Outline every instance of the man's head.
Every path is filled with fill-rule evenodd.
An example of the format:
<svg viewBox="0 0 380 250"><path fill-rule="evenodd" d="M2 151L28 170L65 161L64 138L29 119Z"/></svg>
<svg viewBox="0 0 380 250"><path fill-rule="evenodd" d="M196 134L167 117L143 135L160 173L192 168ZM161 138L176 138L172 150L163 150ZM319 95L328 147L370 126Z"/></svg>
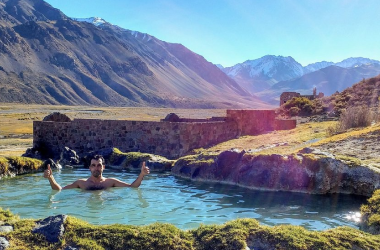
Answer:
<svg viewBox="0 0 380 250"><path fill-rule="evenodd" d="M91 172L92 176L97 177L95 178L102 177L102 173L105 167L105 162L103 156L99 155L92 156L89 168Z"/></svg>

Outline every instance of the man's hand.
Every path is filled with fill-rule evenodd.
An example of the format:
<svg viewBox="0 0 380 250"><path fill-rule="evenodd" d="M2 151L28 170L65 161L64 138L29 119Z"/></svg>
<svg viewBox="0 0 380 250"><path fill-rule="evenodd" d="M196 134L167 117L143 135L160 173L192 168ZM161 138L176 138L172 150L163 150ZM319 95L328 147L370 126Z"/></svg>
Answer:
<svg viewBox="0 0 380 250"><path fill-rule="evenodd" d="M44 172L44 178L47 178L48 179L52 189L55 190L60 190L62 189L60 185L56 182L52 173L52 170L49 163L47 166L47 168Z"/></svg>
<svg viewBox="0 0 380 250"><path fill-rule="evenodd" d="M141 171L140 175L144 176L149 174L150 173L149 166L148 168L145 164L145 160L142 165Z"/></svg>
<svg viewBox="0 0 380 250"><path fill-rule="evenodd" d="M47 168L44 172L44 178L46 178L50 179L53 175L52 174L52 170L50 166L50 163L49 165L48 163Z"/></svg>

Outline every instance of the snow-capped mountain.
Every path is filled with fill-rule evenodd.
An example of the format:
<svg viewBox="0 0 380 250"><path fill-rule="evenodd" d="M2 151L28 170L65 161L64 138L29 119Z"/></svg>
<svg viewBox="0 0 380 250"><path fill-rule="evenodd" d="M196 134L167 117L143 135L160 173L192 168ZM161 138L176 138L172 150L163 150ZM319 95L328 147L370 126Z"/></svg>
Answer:
<svg viewBox="0 0 380 250"><path fill-rule="evenodd" d="M352 58L353 57L346 59L340 62L335 64L337 66L345 68L356 67L367 64L373 64L375 63L380 64L380 61L370 59L361 57L356 57Z"/></svg>
<svg viewBox="0 0 380 250"><path fill-rule="evenodd" d="M313 63L308 65L303 68L304 70L304 74L305 74L319 70L325 68L329 66L334 65L334 63L333 62L321 61L323 62L319 62Z"/></svg>
<svg viewBox="0 0 380 250"><path fill-rule="evenodd" d="M112 26L113 28L114 29L122 31L126 31L128 32L136 38L142 40L149 41L154 37L146 33L125 29L118 26L110 23L99 17L91 17L89 18L70 18L73 20L81 22L86 22L94 24L95 26L108 25Z"/></svg>
<svg viewBox="0 0 380 250"><path fill-rule="evenodd" d="M337 66L343 68L359 67L363 65L380 64L380 61L359 57L349 58L337 63L325 61L310 64L304 67L290 56L287 57L268 55L255 60L248 60L242 63L237 64L231 67L219 68L238 83L240 86L254 94L261 91L264 91L279 82L293 80L301 77L305 75L332 66Z"/></svg>
<svg viewBox="0 0 380 250"><path fill-rule="evenodd" d="M290 56L286 57L280 56L268 55L261 58L254 60L248 60L243 63L230 67L224 68L225 73L233 78L239 75L245 75L251 77L266 77L273 80L278 81L286 80L298 77L303 75L303 69L302 65L297 62Z"/></svg>
<svg viewBox="0 0 380 250"><path fill-rule="evenodd" d="M319 70L333 65L338 66L343 68L347 68L356 67L368 64L380 63L380 61L375 60L361 57L352 57L337 63L324 61L310 64L304 67L304 74L305 74Z"/></svg>
<svg viewBox="0 0 380 250"><path fill-rule="evenodd" d="M252 93L266 89L280 81L284 81L292 79L299 77L303 75L303 68L301 64L297 62L290 56L286 57L280 56L268 55L261 58L254 60L248 60L242 63L235 65L231 67L222 68L221 70L234 80L239 83L240 86Z"/></svg>

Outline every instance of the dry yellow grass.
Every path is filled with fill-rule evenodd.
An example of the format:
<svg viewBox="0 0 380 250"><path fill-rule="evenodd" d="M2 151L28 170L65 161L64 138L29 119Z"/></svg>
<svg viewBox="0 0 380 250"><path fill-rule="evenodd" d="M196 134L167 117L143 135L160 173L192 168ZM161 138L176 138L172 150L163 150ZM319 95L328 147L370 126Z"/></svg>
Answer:
<svg viewBox="0 0 380 250"><path fill-rule="evenodd" d="M292 130L274 131L269 133L256 136L244 136L236 139L221 143L211 148L197 151L203 151L208 153L219 152L231 149L232 148L240 150L244 150L252 153L253 154L290 154L311 145L317 141L326 138L327 134L327 128L337 123L333 121L327 121L329 122L308 123L297 125L297 128Z"/></svg>

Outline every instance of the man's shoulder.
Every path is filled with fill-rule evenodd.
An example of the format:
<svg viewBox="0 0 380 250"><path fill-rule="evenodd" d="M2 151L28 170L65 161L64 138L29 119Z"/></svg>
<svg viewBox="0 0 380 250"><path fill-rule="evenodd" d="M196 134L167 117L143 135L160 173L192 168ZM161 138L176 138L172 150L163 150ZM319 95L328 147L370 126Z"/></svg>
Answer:
<svg viewBox="0 0 380 250"><path fill-rule="evenodd" d="M106 178L105 181L107 182L111 182L120 181L116 178Z"/></svg>
<svg viewBox="0 0 380 250"><path fill-rule="evenodd" d="M88 179L79 179L74 182L78 183L82 183L88 181Z"/></svg>

